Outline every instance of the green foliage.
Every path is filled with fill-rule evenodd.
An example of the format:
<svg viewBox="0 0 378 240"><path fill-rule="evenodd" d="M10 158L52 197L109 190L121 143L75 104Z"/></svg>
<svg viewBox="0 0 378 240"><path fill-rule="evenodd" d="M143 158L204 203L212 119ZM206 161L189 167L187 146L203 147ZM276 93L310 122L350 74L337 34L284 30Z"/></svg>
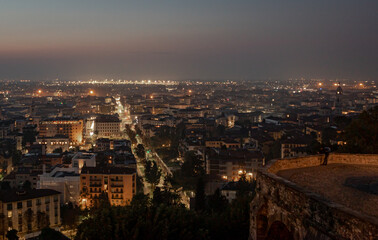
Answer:
<svg viewBox="0 0 378 240"><path fill-rule="evenodd" d="M153 193L152 204L156 206L163 204L168 205L166 206L173 205L180 205L180 197L178 193L174 190L168 187L164 187L162 188L156 187Z"/></svg>
<svg viewBox="0 0 378 240"><path fill-rule="evenodd" d="M194 190L198 180L198 178L204 176L205 172L204 168L203 167L203 161L199 159L199 157L192 151L188 151L187 153L186 151L184 158L184 162L180 170L175 172L174 174L174 178L175 182L176 182L185 189Z"/></svg>
<svg viewBox="0 0 378 240"><path fill-rule="evenodd" d="M229 240L248 239L249 233L249 204L253 197L254 183L248 182L245 178L238 182L240 193L237 194L237 199L231 204L221 195L219 190L207 199L203 196L207 202L203 207L203 211L197 211L189 210L179 203L177 192L170 187L171 180L167 179L163 188L156 188L152 199L142 193L135 195L130 205L123 207L106 205L95 210L90 218L83 221L79 226L75 240L119 240L128 239L132 240L185 239L224 239Z"/></svg>
<svg viewBox="0 0 378 240"><path fill-rule="evenodd" d="M61 213L62 225L70 229L75 229L77 226L79 222L79 218L81 213L80 208L75 206L71 203L70 203L62 206L61 207Z"/></svg>
<svg viewBox="0 0 378 240"><path fill-rule="evenodd" d="M161 175L161 171L158 167L155 161L146 161L145 166L145 175L146 181L152 185L153 187L153 188L159 183Z"/></svg>
<svg viewBox="0 0 378 240"><path fill-rule="evenodd" d="M133 144L137 143L136 137L136 133L132 130L130 125L125 125L125 131L128 136L130 140Z"/></svg>
<svg viewBox="0 0 378 240"><path fill-rule="evenodd" d="M205 188L205 184L202 177L200 177L197 182L196 188L195 199L195 210L198 211L204 211L205 209L206 203Z"/></svg>
<svg viewBox="0 0 378 240"><path fill-rule="evenodd" d="M138 144L136 149L136 153L139 158L144 159L145 159L146 155L144 146L142 145L144 144Z"/></svg>
<svg viewBox="0 0 378 240"><path fill-rule="evenodd" d="M326 127L328 128L323 129L322 134L322 143L325 145L330 145L330 140L336 140L337 136L337 132L336 129L330 127Z"/></svg>
<svg viewBox="0 0 378 240"><path fill-rule="evenodd" d="M178 150L174 148L170 147L168 148L160 148L156 149L156 153L161 157L164 162L169 162L169 161L178 157Z"/></svg>
<svg viewBox="0 0 378 240"><path fill-rule="evenodd" d="M57 239L61 239L62 235L61 233L55 230L48 227L42 229L41 233L38 238L40 240L46 240Z"/></svg>
<svg viewBox="0 0 378 240"><path fill-rule="evenodd" d="M193 212L181 206L160 204L161 205L150 205L147 200L139 195L139 200L133 199L132 205L125 207L119 207L113 206L99 209L92 217L84 221L79 226L75 240L114 240L129 239L131 240L144 239L207 239L207 235L200 217Z"/></svg>
<svg viewBox="0 0 378 240"><path fill-rule="evenodd" d="M344 152L354 153L377 154L378 152L378 106L369 110L361 113L358 119L352 121L350 125L346 129L345 133L343 135L343 139L346 144L342 147L341 151Z"/></svg>
<svg viewBox="0 0 378 240"><path fill-rule="evenodd" d="M212 213L220 213L229 207L229 204L227 200L221 193L219 189L217 189L214 194L208 197L208 211L210 211Z"/></svg>

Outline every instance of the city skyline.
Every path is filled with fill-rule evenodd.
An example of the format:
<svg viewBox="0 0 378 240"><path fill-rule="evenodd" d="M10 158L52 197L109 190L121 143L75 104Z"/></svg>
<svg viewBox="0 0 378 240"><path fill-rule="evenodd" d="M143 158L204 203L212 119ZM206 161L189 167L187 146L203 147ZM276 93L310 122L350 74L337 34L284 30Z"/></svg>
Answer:
<svg viewBox="0 0 378 240"><path fill-rule="evenodd" d="M351 78L376 81L378 74L376 67L378 34L376 23L378 19L376 12L378 5L377 1L338 1L293 1L286 3L275 1L233 1L181 2L161 1L153 3L142 1L136 3L119 1L102 2L82 1L32 1L2 1L0 11L0 79L21 79L42 80L59 78L76 80L96 78L133 79L169 79L173 80L192 79L220 79L243 80L270 78Z"/></svg>

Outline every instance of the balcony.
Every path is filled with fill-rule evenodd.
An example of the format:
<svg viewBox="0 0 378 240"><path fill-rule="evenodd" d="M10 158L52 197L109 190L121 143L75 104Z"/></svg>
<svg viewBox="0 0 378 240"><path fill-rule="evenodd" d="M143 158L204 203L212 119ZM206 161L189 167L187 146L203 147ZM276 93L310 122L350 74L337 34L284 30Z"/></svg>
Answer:
<svg viewBox="0 0 378 240"><path fill-rule="evenodd" d="M112 192L114 191L111 192L114 194L123 193L123 190L119 190L117 191Z"/></svg>
<svg viewBox="0 0 378 240"><path fill-rule="evenodd" d="M123 179L109 179L113 182L123 182Z"/></svg>
<svg viewBox="0 0 378 240"><path fill-rule="evenodd" d="M123 199L123 197L121 196L117 196L119 197L112 196L112 199Z"/></svg>
<svg viewBox="0 0 378 240"><path fill-rule="evenodd" d="M93 183L88 186L92 187L102 187L102 184L94 183Z"/></svg>

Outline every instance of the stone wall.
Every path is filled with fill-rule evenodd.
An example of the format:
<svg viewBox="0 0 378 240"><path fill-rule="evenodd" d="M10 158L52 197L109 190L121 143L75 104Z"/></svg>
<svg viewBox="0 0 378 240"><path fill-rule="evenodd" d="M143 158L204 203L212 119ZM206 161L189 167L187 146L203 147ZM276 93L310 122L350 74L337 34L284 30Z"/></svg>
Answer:
<svg viewBox="0 0 378 240"><path fill-rule="evenodd" d="M280 237L280 239L290 239L301 240L320 239L324 240L333 239L344 239L369 240L378 239L378 219L353 210L336 203L332 202L317 194L309 191L285 179L274 174L281 170L322 165L325 155L314 155L305 157L279 160L273 161L267 165L267 168L258 172L257 177L256 196L251 204L251 213L250 240L268 239L272 239L272 231L271 227L274 223L278 222L285 226L289 233L285 235L274 235ZM378 165L378 155L348 154L330 154L328 160L328 164L336 163L353 164L369 164Z"/></svg>
<svg viewBox="0 0 378 240"><path fill-rule="evenodd" d="M375 218L364 215L342 206L328 201L319 195L309 192L294 184L284 179L269 173L262 174L258 172L257 194L251 205L251 227L250 231L251 235L250 239L264 239L269 229L273 222L279 221L286 225L295 240L310 239L377 239L378 235L378 222ZM260 231L260 237L258 237L258 228L261 210L265 210L267 220L264 238Z"/></svg>
<svg viewBox="0 0 378 240"><path fill-rule="evenodd" d="M301 168L321 165L323 163L325 156L323 153L318 155L314 155L302 157L295 158L291 158L275 160L271 161L267 166L267 171L271 173L276 173L281 170L284 170L296 168ZM361 164L378 165L378 155L370 154L347 154L331 153L328 157L328 164L336 163L353 164Z"/></svg>

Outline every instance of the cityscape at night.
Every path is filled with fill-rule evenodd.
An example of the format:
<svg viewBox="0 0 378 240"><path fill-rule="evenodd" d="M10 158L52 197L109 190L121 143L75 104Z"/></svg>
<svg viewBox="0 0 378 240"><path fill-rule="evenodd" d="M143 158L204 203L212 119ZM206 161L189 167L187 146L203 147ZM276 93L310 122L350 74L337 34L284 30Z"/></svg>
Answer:
<svg viewBox="0 0 378 240"><path fill-rule="evenodd" d="M338 239L378 240L378 2L365 0L303 1L224 1L111 1L73 0L0 1L0 240L165 240L181 239L270 240L324 240Z"/></svg>

